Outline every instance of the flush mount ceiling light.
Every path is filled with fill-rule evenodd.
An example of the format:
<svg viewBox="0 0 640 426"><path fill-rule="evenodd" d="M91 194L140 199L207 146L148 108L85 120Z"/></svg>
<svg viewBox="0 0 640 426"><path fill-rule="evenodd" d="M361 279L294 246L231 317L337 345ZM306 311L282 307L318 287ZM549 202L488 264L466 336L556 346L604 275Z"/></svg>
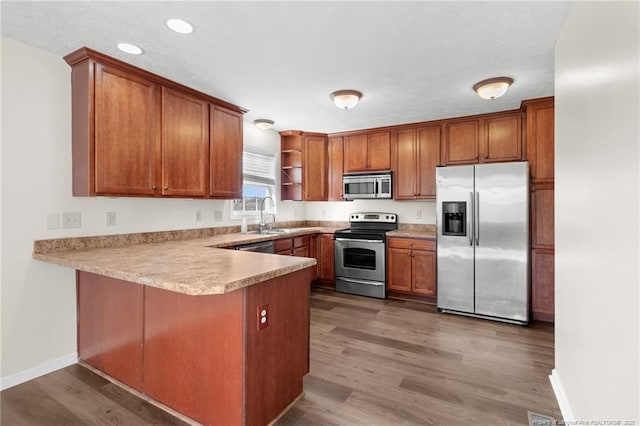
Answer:
<svg viewBox="0 0 640 426"><path fill-rule="evenodd" d="M476 91L479 96L484 99L488 99L492 100L500 97L504 95L514 80L508 77L498 77L484 80L477 83L473 86L473 90Z"/></svg>
<svg viewBox="0 0 640 426"><path fill-rule="evenodd" d="M332 99L336 106L342 109L349 109L355 107L361 98L363 96L361 92L354 90L339 90L331 93L330 98Z"/></svg>
<svg viewBox="0 0 640 426"><path fill-rule="evenodd" d="M167 20L166 25L172 30L178 33L183 34L189 34L193 32L193 26L187 22L181 19L171 19Z"/></svg>
<svg viewBox="0 0 640 426"><path fill-rule="evenodd" d="M126 53L137 55L142 54L143 50L139 47L135 45L128 43L118 43L117 46L118 49Z"/></svg>
<svg viewBox="0 0 640 426"><path fill-rule="evenodd" d="M255 126L263 130L265 130L269 129L273 126L274 122L274 121L266 119L257 119L253 121L253 122Z"/></svg>

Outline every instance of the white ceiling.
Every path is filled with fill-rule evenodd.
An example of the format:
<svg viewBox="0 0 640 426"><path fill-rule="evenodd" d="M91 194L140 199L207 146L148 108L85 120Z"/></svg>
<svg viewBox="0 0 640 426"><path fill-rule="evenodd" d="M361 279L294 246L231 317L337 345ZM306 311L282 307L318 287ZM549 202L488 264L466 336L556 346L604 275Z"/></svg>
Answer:
<svg viewBox="0 0 640 426"><path fill-rule="evenodd" d="M518 108L522 100L552 95L554 86L554 47L564 20L571 6L570 2L288 2L13 2L1 1L2 34L62 56L82 46L86 46L248 109L246 119L267 118L276 121L276 130L297 129L310 131L331 132L422 121ZM493 101L482 100L470 89L478 80L503 75L514 78L514 84L504 97ZM329 93L340 89L357 89L365 94L360 104L352 110L340 110L330 102ZM189 35L180 35L169 30L164 21L177 16L193 24L195 31ZM115 47L118 42L130 42L142 47L146 53L140 56L126 55Z"/></svg>

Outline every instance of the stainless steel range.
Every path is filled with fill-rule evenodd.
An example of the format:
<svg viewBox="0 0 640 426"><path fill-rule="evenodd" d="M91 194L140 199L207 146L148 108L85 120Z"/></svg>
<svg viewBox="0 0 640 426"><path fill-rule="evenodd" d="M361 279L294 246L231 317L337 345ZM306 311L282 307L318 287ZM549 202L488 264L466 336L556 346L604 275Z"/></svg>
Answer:
<svg viewBox="0 0 640 426"><path fill-rule="evenodd" d="M337 231L335 235L335 266L336 290L340 292L380 298L386 298L385 282L386 274L386 231L397 230L397 215L392 213L362 212L350 214L350 220L351 228Z"/></svg>

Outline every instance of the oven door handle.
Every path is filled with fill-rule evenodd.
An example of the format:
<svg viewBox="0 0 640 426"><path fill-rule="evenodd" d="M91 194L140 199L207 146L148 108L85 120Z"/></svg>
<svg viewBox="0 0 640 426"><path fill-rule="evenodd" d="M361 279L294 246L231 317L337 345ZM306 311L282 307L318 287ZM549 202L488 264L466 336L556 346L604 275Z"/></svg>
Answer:
<svg viewBox="0 0 640 426"><path fill-rule="evenodd" d="M350 242L369 243L384 243L384 240L380 240L360 239L340 238L336 237L338 238L335 238L335 241L344 242Z"/></svg>
<svg viewBox="0 0 640 426"><path fill-rule="evenodd" d="M339 280L356 284L370 285L375 286L384 286L385 284L384 282L374 281L361 280L348 278L341 277L337 277Z"/></svg>

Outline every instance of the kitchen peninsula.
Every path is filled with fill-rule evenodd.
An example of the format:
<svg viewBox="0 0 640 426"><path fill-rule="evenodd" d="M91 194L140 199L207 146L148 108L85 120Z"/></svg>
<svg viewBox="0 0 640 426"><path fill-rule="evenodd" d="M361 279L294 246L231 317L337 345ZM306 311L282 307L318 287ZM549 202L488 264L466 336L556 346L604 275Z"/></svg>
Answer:
<svg viewBox="0 0 640 426"><path fill-rule="evenodd" d="M314 259L230 250L221 247L267 239L264 235L223 234L197 238L128 245L127 236L89 237L78 239L35 241L33 258L73 268L77 271L78 319L78 356L83 362L143 395L167 406L202 424L239 425L262 425L272 421L303 393L303 376L309 372L309 293Z"/></svg>

